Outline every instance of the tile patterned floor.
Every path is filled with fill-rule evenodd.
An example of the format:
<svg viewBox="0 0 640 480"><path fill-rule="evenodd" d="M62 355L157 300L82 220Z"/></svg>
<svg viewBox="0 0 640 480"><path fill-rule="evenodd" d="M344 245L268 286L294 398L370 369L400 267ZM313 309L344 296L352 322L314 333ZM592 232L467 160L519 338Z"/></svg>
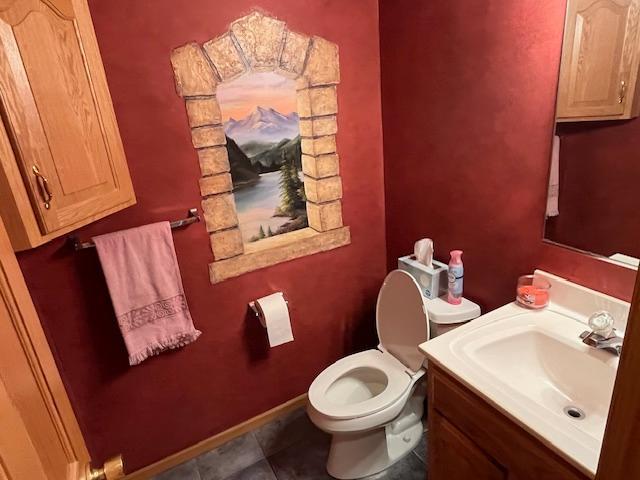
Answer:
<svg viewBox="0 0 640 480"><path fill-rule="evenodd" d="M330 437L313 426L303 409L299 409L200 456L160 474L153 480L331 480L325 469ZM399 462L383 472L368 478L372 480L425 480L427 475L426 462L426 432L423 440L412 453Z"/></svg>

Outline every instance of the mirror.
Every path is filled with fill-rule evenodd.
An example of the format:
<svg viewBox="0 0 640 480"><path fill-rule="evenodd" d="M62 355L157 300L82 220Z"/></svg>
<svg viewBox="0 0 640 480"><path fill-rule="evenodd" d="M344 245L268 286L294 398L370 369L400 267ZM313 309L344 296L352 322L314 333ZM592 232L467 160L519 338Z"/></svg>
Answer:
<svg viewBox="0 0 640 480"><path fill-rule="evenodd" d="M640 90L637 85L640 56L640 36L637 31L640 13L632 6L636 2L569 0L568 4L558 89L555 132L553 144L544 237L548 241L608 258L637 269L640 254Z"/></svg>

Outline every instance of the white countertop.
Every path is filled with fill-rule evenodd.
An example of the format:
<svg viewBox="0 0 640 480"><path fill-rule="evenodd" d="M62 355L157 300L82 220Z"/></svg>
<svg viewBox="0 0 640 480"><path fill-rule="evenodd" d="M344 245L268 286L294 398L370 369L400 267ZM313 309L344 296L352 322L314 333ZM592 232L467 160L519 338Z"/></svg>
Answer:
<svg viewBox="0 0 640 480"><path fill-rule="evenodd" d="M584 345L578 335L586 329L586 313L605 308L615 314L618 331L624 331L629 304L574 284L543 272L536 272L552 282L559 303L552 303L542 311L529 310L511 302L452 331L421 344L419 348L427 357L428 363L435 363L550 447L587 475L594 476L597 468L618 360L617 356ZM564 402L575 402L588 413L584 420L576 420L568 417L563 411Z"/></svg>

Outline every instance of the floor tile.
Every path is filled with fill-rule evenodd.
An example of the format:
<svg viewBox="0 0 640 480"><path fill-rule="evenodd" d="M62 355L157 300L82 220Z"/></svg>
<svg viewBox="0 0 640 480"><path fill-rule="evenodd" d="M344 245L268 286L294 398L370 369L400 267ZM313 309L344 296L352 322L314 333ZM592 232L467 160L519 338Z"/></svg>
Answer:
<svg viewBox="0 0 640 480"><path fill-rule="evenodd" d="M419 444L414 448L413 452L423 463L427 464L427 439L428 431L425 432Z"/></svg>
<svg viewBox="0 0 640 480"><path fill-rule="evenodd" d="M269 457L269 461L275 473L278 480L331 480L331 477L326 472L326 462L328 454L330 442L330 436L323 434L315 438L297 443L274 455Z"/></svg>
<svg viewBox="0 0 640 480"><path fill-rule="evenodd" d="M254 431L257 440L262 448L264 454L268 457L298 442L317 437L320 431L312 424L308 417L304 408L293 411L261 427Z"/></svg>
<svg viewBox="0 0 640 480"><path fill-rule="evenodd" d="M277 479L270 465L267 460L262 460L257 463L249 467L226 478L225 480L277 480Z"/></svg>
<svg viewBox="0 0 640 480"><path fill-rule="evenodd" d="M427 475L426 471L426 467L414 454L409 454L403 459L382 472L368 477L367 480L425 480Z"/></svg>
<svg viewBox="0 0 640 480"><path fill-rule="evenodd" d="M154 477L153 480L201 480L195 459L189 461L181 464Z"/></svg>
<svg viewBox="0 0 640 480"><path fill-rule="evenodd" d="M196 458L201 480L223 480L232 475L256 463L264 458L262 451L252 432L250 432Z"/></svg>

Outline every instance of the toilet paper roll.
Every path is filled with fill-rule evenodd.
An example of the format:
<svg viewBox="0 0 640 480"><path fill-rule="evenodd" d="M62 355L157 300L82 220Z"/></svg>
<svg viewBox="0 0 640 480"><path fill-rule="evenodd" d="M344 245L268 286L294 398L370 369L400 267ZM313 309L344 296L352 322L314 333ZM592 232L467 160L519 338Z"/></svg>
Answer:
<svg viewBox="0 0 640 480"><path fill-rule="evenodd" d="M267 330L270 347L274 347L294 340L291 325L288 306L281 291L256 300L254 303L257 310L260 322Z"/></svg>

